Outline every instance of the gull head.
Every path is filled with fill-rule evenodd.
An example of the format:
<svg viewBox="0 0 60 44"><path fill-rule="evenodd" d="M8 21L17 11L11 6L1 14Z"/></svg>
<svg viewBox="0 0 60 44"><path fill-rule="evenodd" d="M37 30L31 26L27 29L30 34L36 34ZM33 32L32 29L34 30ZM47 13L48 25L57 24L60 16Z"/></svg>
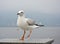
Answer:
<svg viewBox="0 0 60 44"><path fill-rule="evenodd" d="M25 11L21 10L19 11L18 11L17 15L22 16L23 16L24 12Z"/></svg>

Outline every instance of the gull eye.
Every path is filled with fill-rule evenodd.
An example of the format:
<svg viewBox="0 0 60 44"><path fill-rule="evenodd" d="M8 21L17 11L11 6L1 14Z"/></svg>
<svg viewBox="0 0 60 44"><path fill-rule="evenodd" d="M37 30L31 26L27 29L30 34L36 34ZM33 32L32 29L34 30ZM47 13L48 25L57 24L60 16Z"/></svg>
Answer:
<svg viewBox="0 0 60 44"><path fill-rule="evenodd" d="M22 11L21 13L23 13Z"/></svg>

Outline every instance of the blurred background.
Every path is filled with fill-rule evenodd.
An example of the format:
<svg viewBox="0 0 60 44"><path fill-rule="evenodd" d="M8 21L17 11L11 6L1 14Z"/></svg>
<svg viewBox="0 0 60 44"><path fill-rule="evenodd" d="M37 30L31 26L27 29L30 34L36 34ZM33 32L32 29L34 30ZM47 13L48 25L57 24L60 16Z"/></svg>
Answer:
<svg viewBox="0 0 60 44"><path fill-rule="evenodd" d="M60 0L0 0L0 26L16 26L17 15L16 15L18 11L22 9L23 11L24 9L26 17L32 18L32 19L37 21L37 23L41 23L47 26L60 26Z"/></svg>

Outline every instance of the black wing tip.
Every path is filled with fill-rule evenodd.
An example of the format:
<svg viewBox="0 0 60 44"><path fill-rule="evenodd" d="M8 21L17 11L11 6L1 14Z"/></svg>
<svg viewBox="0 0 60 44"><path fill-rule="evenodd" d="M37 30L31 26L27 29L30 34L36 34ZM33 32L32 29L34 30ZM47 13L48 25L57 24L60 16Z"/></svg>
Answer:
<svg viewBox="0 0 60 44"><path fill-rule="evenodd" d="M39 27L45 26L43 25L34 24L37 26L41 26Z"/></svg>
<svg viewBox="0 0 60 44"><path fill-rule="evenodd" d="M38 25L42 27L43 26L45 25Z"/></svg>

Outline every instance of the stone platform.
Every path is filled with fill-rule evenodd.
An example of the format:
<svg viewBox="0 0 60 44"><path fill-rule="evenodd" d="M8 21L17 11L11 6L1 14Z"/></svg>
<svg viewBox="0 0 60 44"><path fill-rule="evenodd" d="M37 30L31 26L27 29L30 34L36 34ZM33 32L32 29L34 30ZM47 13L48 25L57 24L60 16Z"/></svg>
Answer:
<svg viewBox="0 0 60 44"><path fill-rule="evenodd" d="M6 44L4 43L9 44L52 44L54 40L52 39L38 39L26 40L23 41L18 39L10 39L12 38L8 39L7 38L5 39L0 39L0 44Z"/></svg>

